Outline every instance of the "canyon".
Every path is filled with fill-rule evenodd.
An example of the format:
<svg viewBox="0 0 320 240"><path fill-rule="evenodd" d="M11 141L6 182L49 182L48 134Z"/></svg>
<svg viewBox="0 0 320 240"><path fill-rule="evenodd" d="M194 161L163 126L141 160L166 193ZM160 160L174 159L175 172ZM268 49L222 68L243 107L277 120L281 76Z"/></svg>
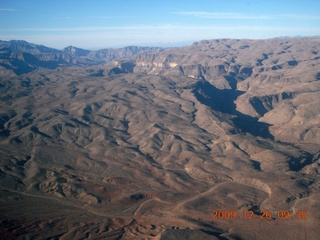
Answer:
<svg viewBox="0 0 320 240"><path fill-rule="evenodd" d="M234 239L317 239L320 233L320 178L320 38L276 38L263 40L237 39L223 39L203 40L182 48L130 47L92 51L71 47L59 50L22 41L0 41L0 202L0 235L5 239ZM280 215L287 210L291 215Z"/></svg>

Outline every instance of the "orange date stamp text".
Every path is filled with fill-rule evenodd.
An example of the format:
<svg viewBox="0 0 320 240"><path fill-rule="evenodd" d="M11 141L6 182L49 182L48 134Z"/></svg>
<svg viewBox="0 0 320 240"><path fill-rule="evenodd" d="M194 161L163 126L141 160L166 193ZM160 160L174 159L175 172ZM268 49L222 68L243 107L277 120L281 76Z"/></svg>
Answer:
<svg viewBox="0 0 320 240"><path fill-rule="evenodd" d="M301 220L305 220L309 217L308 216L307 210L296 210L295 212L291 212L288 210L279 210L275 212L270 210L261 210L257 212L250 210L237 211L235 210L213 210L212 213L212 219L217 220L226 220L230 219L233 220L237 219L250 220L256 219L267 220L273 220L277 219L282 220L294 219Z"/></svg>

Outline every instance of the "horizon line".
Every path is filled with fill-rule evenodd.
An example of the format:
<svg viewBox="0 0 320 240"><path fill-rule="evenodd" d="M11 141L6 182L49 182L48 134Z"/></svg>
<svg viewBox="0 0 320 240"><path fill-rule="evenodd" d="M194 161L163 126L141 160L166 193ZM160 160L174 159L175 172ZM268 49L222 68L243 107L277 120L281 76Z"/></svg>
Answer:
<svg viewBox="0 0 320 240"><path fill-rule="evenodd" d="M159 43L151 43L153 42L147 43L133 44L114 46L98 48L96 50L92 50L92 51L96 51L106 49L113 49L129 47L152 47L167 48L182 47L180 46L172 46L164 47L160 45L168 45L183 44L187 43L189 44L184 46L188 46L194 43L203 41L220 40L239 40L260 41L264 40L281 39L293 39L298 38L296 39L311 38L320 38L320 35L314 35L310 36L302 35L297 35L295 36L282 36L266 38L237 38L227 37L213 38L196 40L186 41L167 42ZM85 50L94 49L93 47L88 48L88 49L80 47L75 46L71 44L67 45L61 49L61 48L50 47L50 46L41 43L37 43L29 41L23 39L19 39L1 40L0 38L0 42L21 41L36 45L54 49L57 50L63 50L66 48L71 47L75 47L79 49ZM159 45L154 45L157 44Z"/></svg>

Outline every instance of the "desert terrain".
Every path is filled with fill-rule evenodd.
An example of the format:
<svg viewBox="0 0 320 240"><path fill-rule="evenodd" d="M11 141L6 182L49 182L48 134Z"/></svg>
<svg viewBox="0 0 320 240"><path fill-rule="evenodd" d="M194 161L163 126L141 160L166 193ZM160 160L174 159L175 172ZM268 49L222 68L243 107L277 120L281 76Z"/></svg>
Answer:
<svg viewBox="0 0 320 240"><path fill-rule="evenodd" d="M203 40L182 48L143 48L133 47L92 52L72 47L60 51L24 42L0 42L0 239L198 239L243 240L286 239L319 239L320 232L320 38L277 38L264 40L229 39Z"/></svg>

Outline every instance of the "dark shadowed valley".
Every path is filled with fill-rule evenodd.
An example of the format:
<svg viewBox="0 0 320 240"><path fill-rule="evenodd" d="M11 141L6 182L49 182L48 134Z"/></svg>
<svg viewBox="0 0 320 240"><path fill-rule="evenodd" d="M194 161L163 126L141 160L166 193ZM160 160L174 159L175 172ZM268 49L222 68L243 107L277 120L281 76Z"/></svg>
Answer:
<svg viewBox="0 0 320 240"><path fill-rule="evenodd" d="M241 40L233 39L203 40L182 48L131 47L93 51L70 47L58 50L21 41L0 41L0 239L7 239L204 239L234 240L295 239L319 239L320 229L320 38L275 38L266 40Z"/></svg>

